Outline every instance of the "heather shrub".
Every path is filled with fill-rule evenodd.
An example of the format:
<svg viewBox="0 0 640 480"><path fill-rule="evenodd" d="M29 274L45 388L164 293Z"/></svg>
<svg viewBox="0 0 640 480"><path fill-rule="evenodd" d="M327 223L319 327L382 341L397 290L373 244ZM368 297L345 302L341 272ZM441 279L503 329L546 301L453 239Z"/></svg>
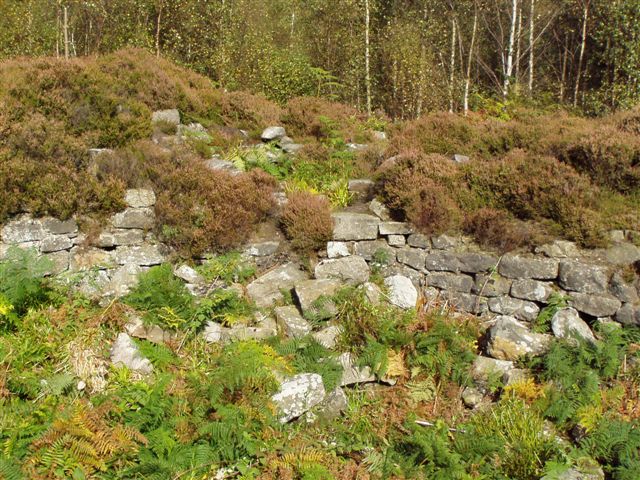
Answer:
<svg viewBox="0 0 640 480"><path fill-rule="evenodd" d="M543 242L544 238L539 228L513 218L505 211L487 207L483 207L467 215L463 223L463 231L472 236L478 244L484 247L493 248L501 252L508 252L523 247Z"/></svg>
<svg viewBox="0 0 640 480"><path fill-rule="evenodd" d="M403 217L413 223L422 231L429 234L440 233L458 226L461 218L461 212L451 192L455 188L456 178L458 174L457 166L447 158L440 155L428 155L411 153L399 156L395 164L381 172L381 186L382 194L387 204L396 216Z"/></svg>
<svg viewBox="0 0 640 480"><path fill-rule="evenodd" d="M324 197L302 191L289 193L288 202L283 211L281 219L281 224L286 235L295 249L305 252L320 249L332 238L333 226L329 201Z"/></svg>

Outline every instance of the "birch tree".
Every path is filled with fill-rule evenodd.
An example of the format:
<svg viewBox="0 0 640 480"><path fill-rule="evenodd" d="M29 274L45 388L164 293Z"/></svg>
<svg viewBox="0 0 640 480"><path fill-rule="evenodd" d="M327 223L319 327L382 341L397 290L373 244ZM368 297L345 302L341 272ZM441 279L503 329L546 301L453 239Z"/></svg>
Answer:
<svg viewBox="0 0 640 480"><path fill-rule="evenodd" d="M580 51L578 60L578 64L575 83L573 103L574 107L577 107L580 87L580 82L582 74L582 70L586 46L587 30L587 25L589 18L589 12L591 0L581 0L582 13L581 36Z"/></svg>
<svg viewBox="0 0 640 480"><path fill-rule="evenodd" d="M507 97L509 93L511 79L513 72L514 48L515 46L516 28L518 12L518 0L512 0L510 30L509 38L508 42L506 62L504 62L504 70L503 97Z"/></svg>

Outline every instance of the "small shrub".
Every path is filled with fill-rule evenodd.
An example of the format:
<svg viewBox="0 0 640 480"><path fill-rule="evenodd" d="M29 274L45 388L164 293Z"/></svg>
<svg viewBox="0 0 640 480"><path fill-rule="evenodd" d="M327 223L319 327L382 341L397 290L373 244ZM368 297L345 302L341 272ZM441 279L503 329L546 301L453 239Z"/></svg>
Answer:
<svg viewBox="0 0 640 480"><path fill-rule="evenodd" d="M210 255L206 258L202 265L197 268L198 272L204 277L207 282L223 281L227 283L247 283L245 282L256 274L256 267L245 259L239 252L229 252L229 253L214 256Z"/></svg>
<svg viewBox="0 0 640 480"><path fill-rule="evenodd" d="M284 208L281 219L282 226L293 247L301 251L308 251L321 249L332 238L333 230L333 222L329 202L323 197L304 192L292 192L288 197L288 202Z"/></svg>
<svg viewBox="0 0 640 480"><path fill-rule="evenodd" d="M286 112L283 116L283 120L290 134L296 136L310 136L319 139L325 139L334 136L356 140L362 138L359 134L364 131L364 125L365 118L355 109L340 103L334 102L316 97L298 97L290 100L286 106Z"/></svg>
<svg viewBox="0 0 640 480"><path fill-rule="evenodd" d="M513 219L506 211L485 207L469 214L464 220L463 229L465 233L472 235L477 243L484 247L497 249L499 252L504 253L526 246L542 242L541 236L538 229L529 225L524 222Z"/></svg>

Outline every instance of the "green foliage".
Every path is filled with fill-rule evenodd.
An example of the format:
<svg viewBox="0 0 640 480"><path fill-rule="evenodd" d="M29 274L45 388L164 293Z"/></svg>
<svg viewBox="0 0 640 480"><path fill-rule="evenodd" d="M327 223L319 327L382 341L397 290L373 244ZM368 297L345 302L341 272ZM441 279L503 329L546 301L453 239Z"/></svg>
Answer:
<svg viewBox="0 0 640 480"><path fill-rule="evenodd" d="M169 329L187 329L199 327L199 323L193 323L193 315L195 307L194 297L189 293L182 280L174 276L172 266L168 264L154 267L140 275L138 285L124 298L124 302L144 312L143 319L150 324L156 324Z"/></svg>
<svg viewBox="0 0 640 480"><path fill-rule="evenodd" d="M213 321L221 323L227 326L231 326L237 323L248 323L250 316L254 311L254 307L245 299L239 296L238 292L230 289L226 290L223 289L214 291L204 298L199 301L194 316L199 326L209 321Z"/></svg>
<svg viewBox="0 0 640 480"><path fill-rule="evenodd" d="M44 257L38 257L35 251L12 246L8 251L5 258L0 261L0 320L4 320L0 327L9 327L15 319L13 315L23 316L28 309L37 307L51 300L53 291L45 276L52 266L50 261Z"/></svg>
<svg viewBox="0 0 640 480"><path fill-rule="evenodd" d="M558 311L568 306L568 302L569 298L557 292L553 292L549 297L546 305L540 312L532 325L532 331L540 333L548 333L551 329L551 320Z"/></svg>
<svg viewBox="0 0 640 480"><path fill-rule="evenodd" d="M230 252L222 255L208 256L201 266L197 267L197 271L204 277L207 282L223 281L227 283L245 283L256 274L256 267L245 259L240 252Z"/></svg>

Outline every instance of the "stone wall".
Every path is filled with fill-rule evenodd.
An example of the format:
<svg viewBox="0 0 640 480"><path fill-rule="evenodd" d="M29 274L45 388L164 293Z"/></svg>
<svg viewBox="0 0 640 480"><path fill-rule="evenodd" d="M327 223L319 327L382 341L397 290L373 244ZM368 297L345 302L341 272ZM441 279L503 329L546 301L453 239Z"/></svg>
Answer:
<svg viewBox="0 0 640 480"><path fill-rule="evenodd" d="M424 294L427 301L437 299L448 302L461 311L477 314L509 315L523 321L533 321L556 292L570 298L569 304L585 317L613 319L624 324L640 324L640 305L638 281L629 279L624 271L630 272L635 262L640 261L640 248L626 240L626 232L612 232L612 247L600 250L580 250L573 242L557 241L538 248L535 254L513 253L502 256L482 250L467 238L443 235L430 237L414 232L409 224L391 221L384 206L375 200L369 205L370 213L341 212L335 214L334 240L328 244L326 253L329 258L360 256L373 268L377 268L383 276L402 275L409 278Z"/></svg>
<svg viewBox="0 0 640 480"><path fill-rule="evenodd" d="M120 296L126 294L131 286L136 283L138 274L151 266L162 263L166 259L167 248L158 242L151 232L155 225L154 207L156 199L153 191L142 189L127 190L125 197L127 208L111 217L106 227L98 233L89 237L80 231L77 222L73 219L63 221L52 218L33 218L28 215L22 215L5 224L0 231L0 258L5 257L11 246L34 249L39 256L49 259L51 266L50 274L59 276L75 286L82 292L90 297L105 296Z"/></svg>

